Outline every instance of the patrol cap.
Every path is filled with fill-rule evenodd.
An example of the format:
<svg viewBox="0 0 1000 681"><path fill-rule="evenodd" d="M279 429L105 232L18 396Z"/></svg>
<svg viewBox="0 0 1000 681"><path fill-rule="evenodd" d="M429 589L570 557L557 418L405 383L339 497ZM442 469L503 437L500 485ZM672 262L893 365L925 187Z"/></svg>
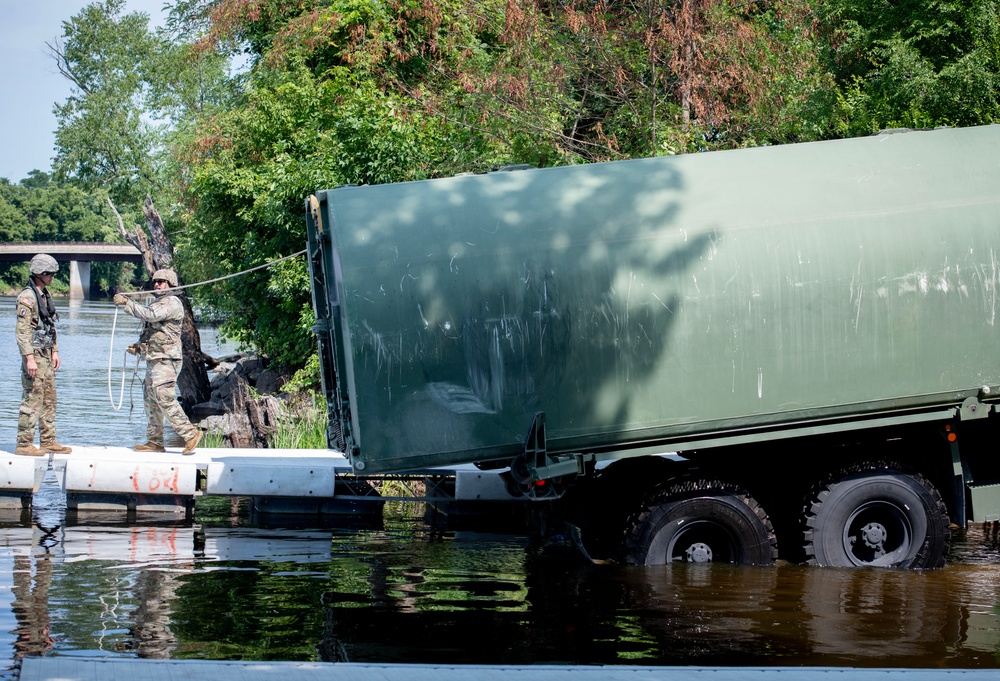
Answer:
<svg viewBox="0 0 1000 681"><path fill-rule="evenodd" d="M152 281L160 280L164 280L172 287L176 287L178 284L176 273L172 270L168 269L161 269L154 272L152 276Z"/></svg>
<svg viewBox="0 0 1000 681"><path fill-rule="evenodd" d="M52 256L45 254L37 254L30 261L29 269L32 274L39 275L49 272L57 272L59 268L57 261Z"/></svg>

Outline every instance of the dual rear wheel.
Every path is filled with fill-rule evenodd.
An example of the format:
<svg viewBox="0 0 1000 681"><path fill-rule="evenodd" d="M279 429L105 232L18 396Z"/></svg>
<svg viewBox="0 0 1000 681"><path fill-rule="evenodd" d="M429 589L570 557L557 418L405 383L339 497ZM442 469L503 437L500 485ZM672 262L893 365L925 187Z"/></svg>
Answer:
<svg viewBox="0 0 1000 681"><path fill-rule="evenodd" d="M946 509L936 489L921 476L892 468L872 467L843 474L820 488L807 505L803 519L805 552L808 563L824 566L874 566L916 568L930 568L943 566L948 547L949 525ZM656 565L677 562L722 562L752 565L771 565L777 556L775 533L770 519L755 499L740 487L716 480L695 480L665 488L653 496L627 526L624 557L629 564Z"/></svg>
<svg viewBox="0 0 1000 681"><path fill-rule="evenodd" d="M944 565L950 539L949 522L945 506L937 490L922 476L893 469L858 471L845 475L821 488L808 505L806 512L805 549L808 563L824 566L873 566L907 568L936 568Z"/></svg>

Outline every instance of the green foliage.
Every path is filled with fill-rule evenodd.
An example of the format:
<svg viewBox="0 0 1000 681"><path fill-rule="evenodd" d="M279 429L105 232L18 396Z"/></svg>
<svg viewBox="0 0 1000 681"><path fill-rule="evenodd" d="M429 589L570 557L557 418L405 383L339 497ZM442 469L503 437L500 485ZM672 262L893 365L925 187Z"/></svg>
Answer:
<svg viewBox="0 0 1000 681"><path fill-rule="evenodd" d="M692 3L666 3L654 0L625 4L600 4L571 0L555 8L536 2L506 3L497 19L481 10L486 22L495 21L496 42L480 61L463 62L453 79L470 92L461 99L467 110L480 111L503 138L526 130L534 134L526 140L543 165L647 156L811 138L812 130L801 124L801 114L813 87L821 86L826 78L815 54L809 6L802 0L755 3L715 0Z"/></svg>
<svg viewBox="0 0 1000 681"><path fill-rule="evenodd" d="M297 408L284 412L279 419L276 431L269 440L268 447L275 449L327 449L326 435L327 417L324 400L314 395L308 395L309 399L297 401Z"/></svg>
<svg viewBox="0 0 1000 681"><path fill-rule="evenodd" d="M837 111L831 126L833 134L847 136L872 133L882 129L897 127L925 128L942 125L965 126L992 123L1000 117L1000 4L992 0L967 0L923 2L909 1L889 5L869 0L835 0L820 6L831 71L837 79Z"/></svg>
<svg viewBox="0 0 1000 681"><path fill-rule="evenodd" d="M0 185L0 241L7 242L29 241L31 231L27 216L7 197L8 193L2 190L10 185Z"/></svg>
<svg viewBox="0 0 1000 681"><path fill-rule="evenodd" d="M56 144L59 151L55 167L59 177L72 178L89 185L106 187L117 204L139 201L148 193L156 194L157 176L154 152L158 144L158 131L143 116L150 110L146 105L147 79L145 71L157 49L156 41L148 29L148 15L136 13L122 15L126 0L104 0L90 4L63 25L64 33L62 42L51 46L60 72L73 83L73 92L65 102L54 107L57 119Z"/></svg>
<svg viewBox="0 0 1000 681"><path fill-rule="evenodd" d="M200 447L208 449L214 449L223 448L227 445L222 432L208 431L204 433L200 443Z"/></svg>
<svg viewBox="0 0 1000 681"><path fill-rule="evenodd" d="M318 354L313 354L308 357L303 367L297 370L293 375L289 381L282 386L282 392L293 394L303 392L317 392L320 388L320 367Z"/></svg>
<svg viewBox="0 0 1000 681"><path fill-rule="evenodd" d="M101 0L90 4L63 24L63 38L49 47L60 71L73 86L71 95L54 109L58 122L56 133L57 159L54 167L58 176L91 188L103 188L123 211L124 218L143 215L137 208L148 194L158 206L170 206L187 170L176 163L175 151L185 143L191 122L232 101L238 81L229 82L227 58L210 50L200 50L179 26L177 16L193 3L178 2L167 27L152 33L148 16L141 12L126 13L126 0ZM161 212L169 228L184 221Z"/></svg>
<svg viewBox="0 0 1000 681"><path fill-rule="evenodd" d="M115 242L121 240L113 225L113 217L100 196L90 194L73 185L59 183L46 173L34 170L29 177L16 184L0 181L0 239L9 242L43 242L66 241ZM90 280L99 290L108 291L125 282L131 277L134 267L127 263L93 263ZM7 291L19 289L27 279L28 273L26 263L0 263L0 285ZM52 290L59 292L68 290L68 270L62 267L52 285Z"/></svg>

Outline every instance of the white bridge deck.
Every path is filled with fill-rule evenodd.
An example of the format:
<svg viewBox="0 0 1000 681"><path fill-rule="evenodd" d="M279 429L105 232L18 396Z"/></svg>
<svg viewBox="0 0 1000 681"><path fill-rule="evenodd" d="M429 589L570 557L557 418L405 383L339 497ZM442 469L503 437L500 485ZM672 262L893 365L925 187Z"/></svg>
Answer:
<svg viewBox="0 0 1000 681"><path fill-rule="evenodd" d="M877 669L794 667L664 667L606 666L522 666L366 664L359 663L188 661L58 657L24 658L20 681L192 681L204 679L215 681L272 681L276 678L286 678L298 681L707 681L766 681L770 679L801 681L934 681L940 679L995 680L999 672L995 669L971 670L943 669Z"/></svg>
<svg viewBox="0 0 1000 681"><path fill-rule="evenodd" d="M164 453L139 453L125 447L74 447L71 454L49 454L43 457L25 457L0 449L0 465L6 474L0 473L0 508L19 508L28 504L48 471L55 474L67 496L67 508L74 509L112 510L118 508L143 511L183 511L197 496L258 497L317 502L337 498L377 501L383 497L346 494L347 486L337 484L337 480L353 477L349 462L341 453L331 450L279 449L199 449L190 456L181 455L180 448L170 448ZM465 500L511 500L498 473L481 471L469 465L424 471L418 474L433 477L455 477L454 498Z"/></svg>

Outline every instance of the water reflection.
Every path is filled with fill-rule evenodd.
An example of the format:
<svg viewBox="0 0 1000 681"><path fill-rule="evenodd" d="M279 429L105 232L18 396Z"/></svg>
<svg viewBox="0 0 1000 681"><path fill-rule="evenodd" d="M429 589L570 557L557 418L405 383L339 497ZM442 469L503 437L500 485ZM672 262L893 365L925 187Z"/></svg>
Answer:
<svg viewBox="0 0 1000 681"><path fill-rule="evenodd" d="M873 667L996 667L1000 650L1000 638L996 629L1000 576L994 566L953 565L943 571L923 572L813 568L783 565L773 570L691 565L647 574L647 592L632 591L635 610L651 624L643 629L652 636L650 650L660 649L662 659L709 664L772 664Z"/></svg>
<svg viewBox="0 0 1000 681"><path fill-rule="evenodd" d="M1000 667L1000 579L996 550L977 529L956 543L958 551L978 556L976 561L955 560L943 570L925 572L823 569L784 565L769 569L687 564L641 569L587 564L568 543L539 543L519 535L462 533L429 528L418 514L389 518L382 529L287 529L191 523L144 527L72 523L54 532L8 525L0 533L13 574L12 599L4 623L13 636L11 655L122 655L155 658L256 659L390 662L626 664L793 665L872 667Z"/></svg>
<svg viewBox="0 0 1000 681"><path fill-rule="evenodd" d="M42 655L51 650L55 641L51 634L51 625L48 607L49 603L49 591L52 581L52 561L47 553L41 551L33 554L15 556L13 570L12 609L17 625L13 632L16 637L14 648L14 658L18 659L26 655Z"/></svg>

